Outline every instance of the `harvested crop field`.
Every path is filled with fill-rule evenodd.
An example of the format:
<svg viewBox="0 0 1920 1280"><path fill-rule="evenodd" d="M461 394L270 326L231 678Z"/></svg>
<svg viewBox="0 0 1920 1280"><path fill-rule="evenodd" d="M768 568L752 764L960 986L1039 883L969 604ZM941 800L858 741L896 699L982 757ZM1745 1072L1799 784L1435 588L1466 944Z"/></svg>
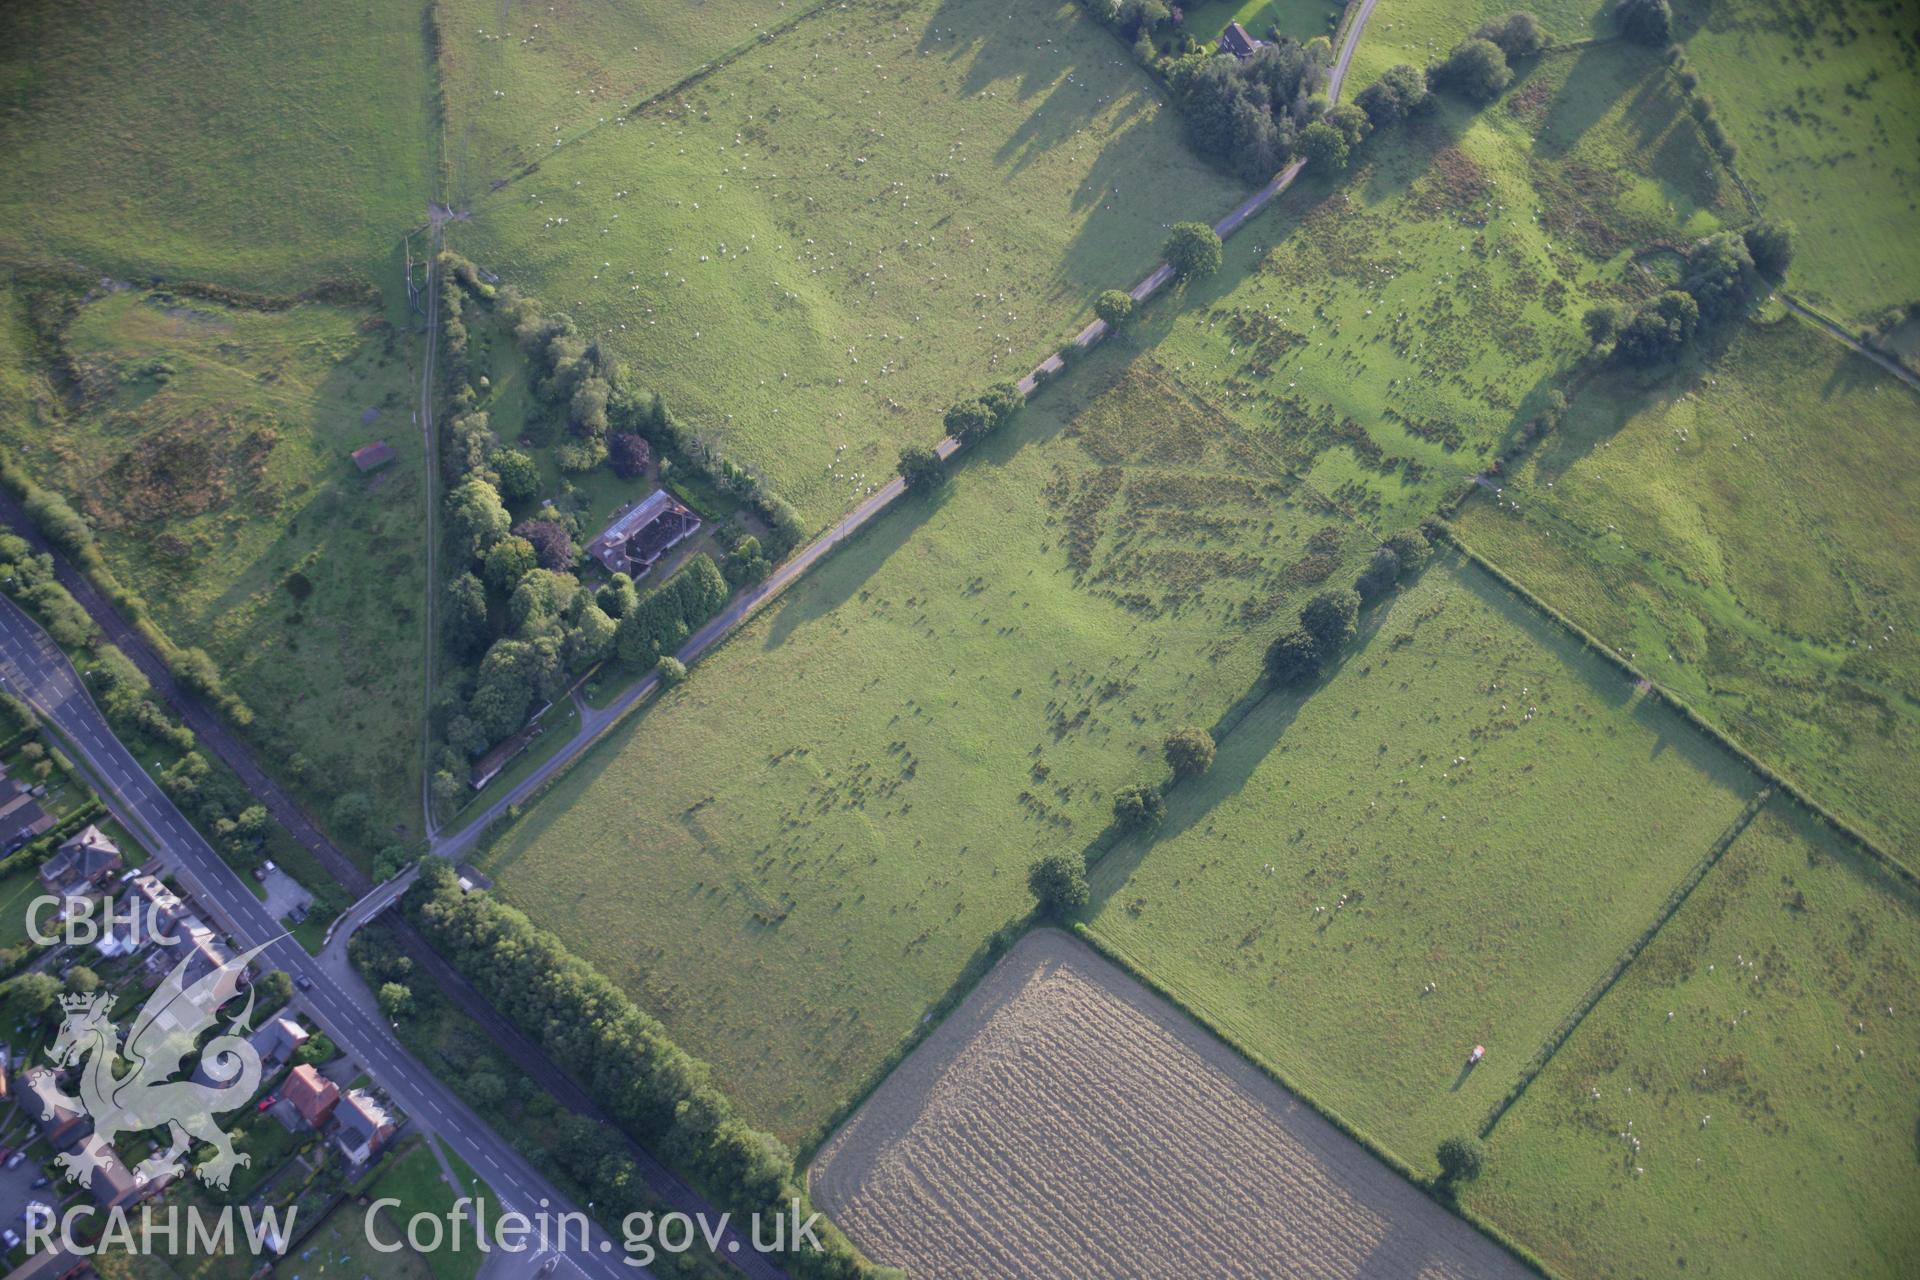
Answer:
<svg viewBox="0 0 1920 1280"><path fill-rule="evenodd" d="M1122 971L1064 933L1041 929L1022 939L957 1010L824 1147L810 1172L813 1196L873 1257L918 1273L955 1277L1050 1277L1065 1274L1192 1274L1277 1277L1490 1277L1527 1275L1515 1261Z"/></svg>

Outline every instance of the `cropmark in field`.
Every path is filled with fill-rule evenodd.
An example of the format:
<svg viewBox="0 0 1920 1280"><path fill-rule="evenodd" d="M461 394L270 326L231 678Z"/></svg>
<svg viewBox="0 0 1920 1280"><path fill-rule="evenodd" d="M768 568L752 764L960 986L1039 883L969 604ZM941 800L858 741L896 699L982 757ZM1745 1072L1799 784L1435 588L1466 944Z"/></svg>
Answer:
<svg viewBox="0 0 1920 1280"><path fill-rule="evenodd" d="M1351 576L1374 542L1272 463L1258 438L1188 400L1145 360L1128 367L1117 349L1098 355L980 447L931 506L909 499L815 569L699 666L698 674L583 760L480 860L505 895L625 987L714 1073L751 1119L789 1138L815 1138L965 972L989 937L1030 909L1025 871L1039 853L1084 847L1103 833L1117 787L1162 777L1161 740L1181 723L1211 724L1257 680L1265 642L1321 582Z"/></svg>
<svg viewBox="0 0 1920 1280"><path fill-rule="evenodd" d="M1333 188L1311 181L1298 185L1232 242L1221 281L1189 290L1192 305L1172 323L1156 354L1183 384L1271 438L1302 476L1387 530L1425 517L1557 405L1560 385L1589 347L1579 317L1597 301L1641 299L1662 286L1633 260L1644 247L1717 227L1740 209L1656 55L1634 46L1608 45L1536 59L1506 96L1475 114L1450 99L1431 118L1369 139L1351 176Z"/></svg>

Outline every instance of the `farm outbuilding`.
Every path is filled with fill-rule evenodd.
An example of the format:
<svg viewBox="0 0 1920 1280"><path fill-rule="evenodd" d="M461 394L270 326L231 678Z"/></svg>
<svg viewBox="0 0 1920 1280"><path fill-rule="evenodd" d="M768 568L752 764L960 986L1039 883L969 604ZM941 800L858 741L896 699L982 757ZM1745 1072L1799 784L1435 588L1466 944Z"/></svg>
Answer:
<svg viewBox="0 0 1920 1280"><path fill-rule="evenodd" d="M352 460L361 473L371 472L392 462L398 456L392 446L384 440L379 440L360 447L351 453Z"/></svg>

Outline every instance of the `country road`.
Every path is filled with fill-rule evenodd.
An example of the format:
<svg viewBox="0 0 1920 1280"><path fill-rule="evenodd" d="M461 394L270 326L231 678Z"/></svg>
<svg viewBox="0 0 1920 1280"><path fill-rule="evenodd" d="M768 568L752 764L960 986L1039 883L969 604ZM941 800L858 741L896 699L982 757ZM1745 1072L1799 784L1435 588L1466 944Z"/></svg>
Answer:
<svg viewBox="0 0 1920 1280"><path fill-rule="evenodd" d="M697 630L675 654L682 663L692 663L810 569L813 565L894 505L906 491L897 476L878 489L796 556L779 566L767 579L737 596L723 611ZM434 853L454 860L464 855L500 815L533 797L659 687L658 676L649 674L627 689L606 708L597 710L581 704L581 723L573 738L537 769L489 803L454 834L434 836L430 843ZM1291 186L1306 165L1297 159L1213 226L1223 240L1230 237ZM1343 38L1328 80L1328 100L1337 101L1356 46L1378 0L1363 0ZM1173 279L1172 269L1163 263L1128 292L1137 302L1153 297ZM1024 396L1031 396L1042 380L1063 370L1064 363L1057 354L1049 357L1016 384ZM1108 325L1096 319L1072 339L1077 348L1090 349L1107 335ZM942 459L950 459L962 445L950 436L935 446Z"/></svg>
<svg viewBox="0 0 1920 1280"><path fill-rule="evenodd" d="M434 1076L401 1048L357 978L346 985L305 952L269 914L246 882L220 858L114 736L70 663L46 634L10 600L0 596L0 686L26 701L63 738L115 817L139 838L180 886L242 947L266 943L263 960L312 986L295 994L294 1003L308 1013L341 1049L367 1069L406 1114L454 1150L485 1179L505 1207L527 1213L571 1211L568 1200ZM610 1239L596 1230L585 1249L576 1240L567 1260L584 1276L604 1280L648 1274L619 1262Z"/></svg>
<svg viewBox="0 0 1920 1280"><path fill-rule="evenodd" d="M0 524L9 525L37 551L53 555L57 579L86 611L110 643L121 649L149 680L155 692L195 735L199 745L233 770L247 790L299 841L342 888L359 900L375 889L369 877L321 832L290 794L262 770L248 747L210 708L176 681L157 652L104 595L44 539L10 493L0 489ZM419 972L425 973L460 1011L480 1025L494 1045L566 1108L616 1132L618 1128L572 1077L488 1003L398 915L393 929ZM642 1147L629 1141L625 1150L653 1194L671 1209L717 1221L719 1212ZM726 1260L757 1280L773 1280L784 1273L744 1245ZM50 646L36 625L9 602L0 613L0 636L26 627ZM79 696L97 723L97 736L123 756L125 751L81 689ZM469 1110L462 1126L510 1153L512 1149ZM185 831L192 829L138 767L133 770ZM345 989L370 998L349 966L332 973ZM198 835L192 834L215 867L237 880ZM423 1080L434 1078L410 1058L404 1059ZM82 736L74 744L85 756L93 740ZM311 958L306 960L319 988L321 970ZM71 670L56 649L50 657L69 674ZM542 1192L557 1204L565 1204L552 1189ZM390 1053L406 1057L389 1036ZM252 894L242 883L239 891L252 903ZM26 697L26 690L14 683L13 692ZM290 941L285 948L306 955ZM236 937L253 932L236 928Z"/></svg>

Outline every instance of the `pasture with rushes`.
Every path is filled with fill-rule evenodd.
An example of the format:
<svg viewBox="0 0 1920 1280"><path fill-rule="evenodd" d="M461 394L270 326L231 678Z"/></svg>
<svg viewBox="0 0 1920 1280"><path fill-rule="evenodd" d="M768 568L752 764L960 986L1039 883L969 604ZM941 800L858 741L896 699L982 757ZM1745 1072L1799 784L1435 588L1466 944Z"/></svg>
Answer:
<svg viewBox="0 0 1920 1280"><path fill-rule="evenodd" d="M1686 230L1712 230L1738 206L1656 55L1637 46L1610 45L1537 59L1502 99L1476 113L1448 98L1434 116L1370 138L1338 185L1307 177L1228 246L1228 270L1187 290L1187 307L1159 346L1159 356L1183 384L1267 435L1315 486L1385 529L1417 521L1454 493L1546 410L1554 392L1589 348L1579 318L1597 300L1636 299L1660 287L1632 262L1635 251Z"/></svg>
<svg viewBox="0 0 1920 1280"><path fill-rule="evenodd" d="M680 95L610 121L548 156L535 172L475 202L472 221L449 229L454 248L554 310L566 312L730 459L756 467L817 528L888 479L901 444L937 440L945 407L997 380L1018 378L1086 321L1099 289L1130 285L1153 267L1170 221L1226 213L1243 189L1189 152L1180 122L1121 42L1067 3L1010 21L998 0L871 0L823 11Z"/></svg>
<svg viewBox="0 0 1920 1280"><path fill-rule="evenodd" d="M1876 0L1753 0L1715 5L1689 0L1675 6L1675 32L1738 150L1736 167L1754 190L1766 217L1793 221L1798 235L1788 288L1852 328L1879 322L1892 309L1920 301L1920 239L1913 232L1920 215L1920 136L1911 125L1920 99L1920 44L1909 7Z"/></svg>
<svg viewBox="0 0 1920 1280"><path fill-rule="evenodd" d="M437 65L446 103L443 140L456 202L476 199L492 184L546 158L553 148L665 91L704 68L751 51L767 31L816 8L824 0L709 0L696 6L659 4L652 0L572 0L515 8L490 0L440 0Z"/></svg>
<svg viewBox="0 0 1920 1280"><path fill-rule="evenodd" d="M1920 1242L1911 1217L1920 1192L1915 1146L1920 1100L1920 895L1869 855L1777 798L1746 830L1490 1134L1486 1170L1462 1198L1532 1247L1559 1273L1574 1278L1664 1274L1707 1277L1910 1276L1920 1270Z"/></svg>
<svg viewBox="0 0 1920 1280"><path fill-rule="evenodd" d="M179 645L205 647L256 716L248 735L270 748L263 757L309 795L323 820L334 797L358 789L373 798L378 832L363 843L376 848L418 828L425 572L419 514L426 499L423 447L412 421L414 377L408 344L376 311L311 303L273 312L227 307L178 293L127 289L82 304L59 338L76 375L77 401L30 379L15 413L0 421L0 441L37 482L64 494L94 523L102 552L117 578L145 599L157 622ZM353 448L384 437L399 456L382 470L362 476L347 456Z"/></svg>
<svg viewBox="0 0 1920 1280"><path fill-rule="evenodd" d="M1274 467L1257 438L1187 400L1147 362L1097 353L966 459L934 500L908 499L822 563L696 668L693 676L592 751L477 861L503 894L623 986L714 1072L751 1120L792 1140L811 1141L962 976L989 937L1030 909L1026 871L1038 854L1085 847L1104 833L1117 787L1164 777L1161 740L1183 723L1211 724L1256 682L1266 640L1321 581L1351 577L1375 544Z"/></svg>
<svg viewBox="0 0 1920 1280"><path fill-rule="evenodd" d="M1777 313L1739 325L1720 349L1659 375L1611 371L1582 389L1562 424L1494 491L1475 495L1457 520L1462 538L1751 750L1896 853L1913 850L1920 833L1912 798L1920 792L1920 523L1920 396L1865 358L1855 356L1812 326Z"/></svg>
<svg viewBox="0 0 1920 1280"><path fill-rule="evenodd" d="M1418 1170L1432 1171L1439 1140L1475 1129L1550 1035L1729 827L1762 785L1743 766L1479 570L1443 555L1414 583L1377 608L1335 672L1309 693L1273 692L1222 740L1211 771L1171 792L1162 830L1120 843L1092 869L1091 929L1288 1083L1337 1113ZM1464 1065L1476 1043L1488 1049L1477 1068Z"/></svg>
<svg viewBox="0 0 1920 1280"><path fill-rule="evenodd" d="M424 221L431 188L430 70L422 3L380 3L344 16L337 7L279 0L236 6L199 0L150 7L102 0L25 0L0 7L0 79L9 110L0 114L0 153L8 157L7 181L0 189L0 259L127 277L207 280L279 293L299 292L328 277L370 277L398 255L401 234Z"/></svg>

